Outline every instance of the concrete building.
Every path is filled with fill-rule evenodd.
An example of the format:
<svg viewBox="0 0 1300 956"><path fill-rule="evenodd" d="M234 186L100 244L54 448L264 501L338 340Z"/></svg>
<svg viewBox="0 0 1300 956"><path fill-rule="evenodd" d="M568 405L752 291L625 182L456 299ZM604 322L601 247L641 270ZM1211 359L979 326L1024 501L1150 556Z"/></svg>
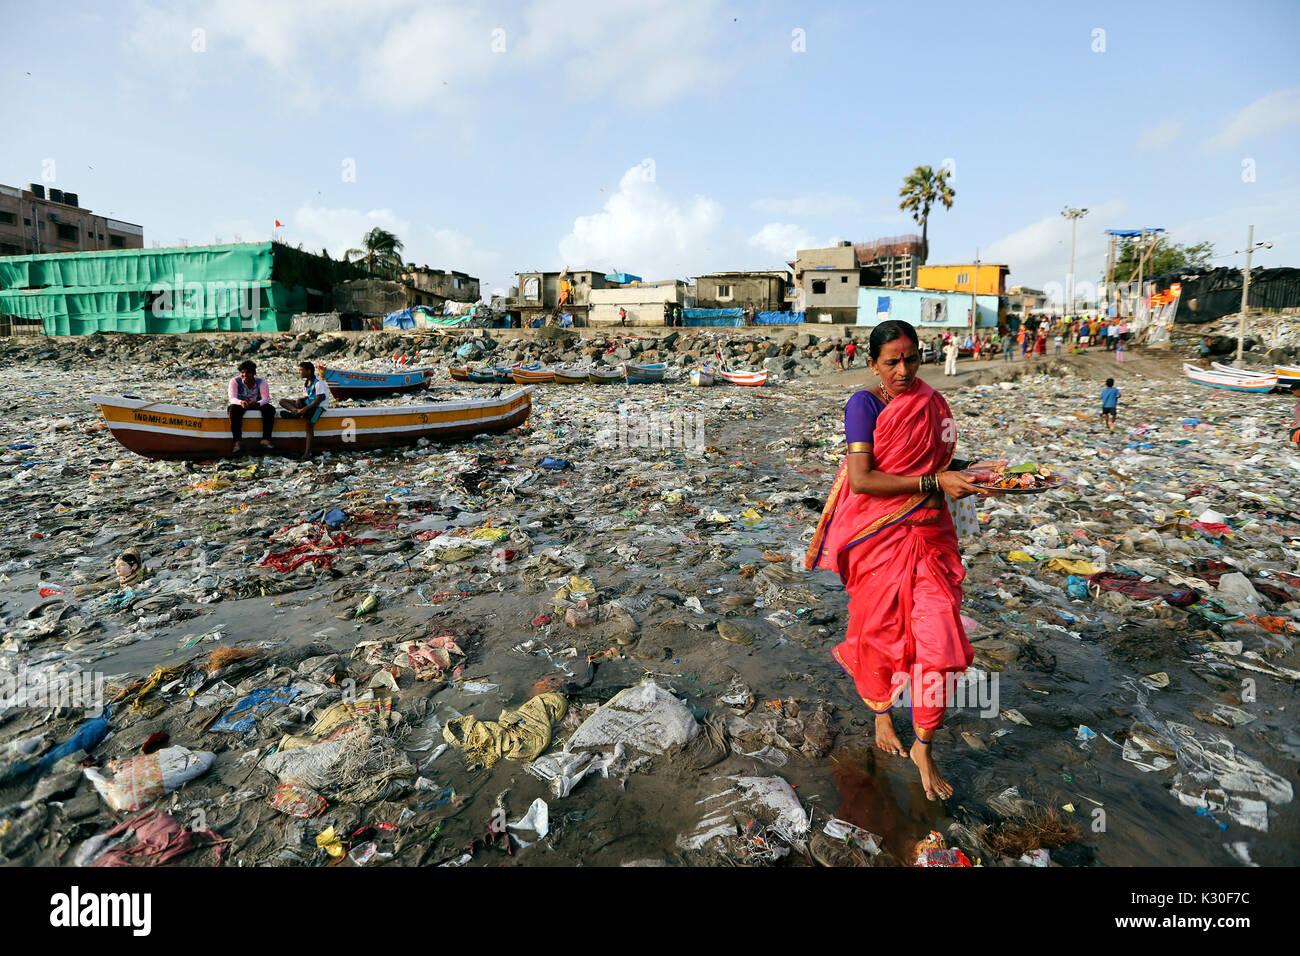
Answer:
<svg viewBox="0 0 1300 956"><path fill-rule="evenodd" d="M786 308L787 273L781 271L745 272L738 271L717 273L696 277L696 307L709 309L728 308L739 308L755 311L780 311Z"/></svg>
<svg viewBox="0 0 1300 956"><path fill-rule="evenodd" d="M1048 313L1050 309L1048 298L1043 291L1021 286L1016 286L1008 290L1007 299L1007 316L1009 327L1017 330L1021 322L1028 316Z"/></svg>
<svg viewBox="0 0 1300 956"><path fill-rule="evenodd" d="M859 290L859 303L856 320L858 326L873 327L889 319L904 320L919 329L965 331L971 327L972 296L968 293L915 289L894 289L879 287L864 287ZM978 314L976 326L980 329L998 328L1001 298L996 295L977 295L975 297Z"/></svg>
<svg viewBox="0 0 1300 956"><path fill-rule="evenodd" d="M585 323L590 326L620 326L620 308L626 312L628 326L664 325L670 310L675 307L694 308L694 301L687 295L688 285L679 279L653 283L642 283L624 287L592 290L589 295L589 309Z"/></svg>
<svg viewBox="0 0 1300 956"><path fill-rule="evenodd" d="M97 215L79 205L78 194L31 183L29 190L0 185L0 256L51 254L55 253L144 248L142 226Z"/></svg>
<svg viewBox="0 0 1300 956"><path fill-rule="evenodd" d="M519 317L523 326L528 327L538 316L545 318L555 311L573 313L575 324L584 324L590 305L589 297L592 291L611 287L603 270L567 270L560 272L517 272L518 282L517 291L513 290L507 304L510 313Z"/></svg>
<svg viewBox="0 0 1300 956"><path fill-rule="evenodd" d="M402 281L420 291L431 294L441 300L449 300L458 302L475 303L480 300L480 280L462 272L431 269L426 265L418 267L408 264L407 269L401 275ZM416 304L434 304L432 303L412 303Z"/></svg>
<svg viewBox="0 0 1300 956"><path fill-rule="evenodd" d="M845 241L834 247L797 251L796 259L790 263L795 293L791 304L794 311L805 311L808 322L828 322L851 323L856 320L858 290L861 284L861 272L853 244Z"/></svg>
<svg viewBox="0 0 1300 956"><path fill-rule="evenodd" d="M360 278L340 283L333 288L334 308L342 314L369 318L381 317L391 312L417 306L428 306L440 310L446 298L421 289L407 282L377 278Z"/></svg>
<svg viewBox="0 0 1300 956"><path fill-rule="evenodd" d="M896 288L911 288L917 285L917 271L923 262L921 237L915 235L902 235L882 238L854 246L858 262L863 269L863 285Z"/></svg>
<svg viewBox="0 0 1300 956"><path fill-rule="evenodd" d="M916 287L929 290L959 292L1006 296L1006 278L1010 271L1009 266L1003 264L980 262L981 263L921 266L917 271Z"/></svg>

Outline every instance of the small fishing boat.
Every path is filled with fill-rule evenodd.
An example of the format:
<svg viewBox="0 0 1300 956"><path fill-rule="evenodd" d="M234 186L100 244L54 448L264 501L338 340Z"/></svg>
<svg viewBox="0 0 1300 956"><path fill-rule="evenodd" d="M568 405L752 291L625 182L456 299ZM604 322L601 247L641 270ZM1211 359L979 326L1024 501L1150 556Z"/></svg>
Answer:
<svg viewBox="0 0 1300 956"><path fill-rule="evenodd" d="M558 384L585 384L589 382L590 368L558 368L554 370L554 382Z"/></svg>
<svg viewBox="0 0 1300 956"><path fill-rule="evenodd" d="M486 384L499 382L495 370L491 368L470 368L467 373L468 381L472 383Z"/></svg>
<svg viewBox="0 0 1300 956"><path fill-rule="evenodd" d="M690 381L693 386L711 386L715 384L715 378L714 371L709 366L698 366L690 370Z"/></svg>
<svg viewBox="0 0 1300 956"><path fill-rule="evenodd" d="M421 369L392 374L378 373L366 373L334 368L321 367L320 373L332 396L339 400L355 399L365 400L383 396L415 392L428 388L435 370Z"/></svg>
<svg viewBox="0 0 1300 956"><path fill-rule="evenodd" d="M450 378L456 382L466 382L471 381L470 376L470 366L456 367L449 367Z"/></svg>
<svg viewBox="0 0 1300 956"><path fill-rule="evenodd" d="M754 372L718 369L715 374L720 380L729 384L756 387L763 386L766 382L768 375L766 370Z"/></svg>
<svg viewBox="0 0 1300 956"><path fill-rule="evenodd" d="M500 433L524 423L531 412L531 387L487 399L384 407L327 409L313 426L313 448L339 452L411 444L422 438L436 441L485 433ZM209 459L229 455L233 440L227 411L187 407L125 397L92 395L113 437L129 450L150 459ZM302 454L306 425L301 419L275 418L272 437L278 454Z"/></svg>
<svg viewBox="0 0 1300 956"><path fill-rule="evenodd" d="M659 383L663 381L667 370L667 364L660 363L638 366L626 362L623 367L627 384L640 384Z"/></svg>
<svg viewBox="0 0 1300 956"><path fill-rule="evenodd" d="M512 378L515 384L528 385L554 382L554 370L538 368L517 368L512 370Z"/></svg>
<svg viewBox="0 0 1300 956"><path fill-rule="evenodd" d="M1274 371L1278 378L1278 385L1282 387L1289 387L1293 389L1300 388L1300 366L1276 365Z"/></svg>
<svg viewBox="0 0 1300 956"><path fill-rule="evenodd" d="M624 373L622 367L600 367L592 366L588 374L589 382L593 384L609 384L620 381L624 378Z"/></svg>
<svg viewBox="0 0 1300 956"><path fill-rule="evenodd" d="M1262 393L1271 391L1278 385L1278 375L1259 374L1254 376L1241 375L1242 370L1235 370L1231 373L1223 372L1216 369L1204 369L1185 362L1183 367L1185 376L1194 382L1212 387L1238 391Z"/></svg>

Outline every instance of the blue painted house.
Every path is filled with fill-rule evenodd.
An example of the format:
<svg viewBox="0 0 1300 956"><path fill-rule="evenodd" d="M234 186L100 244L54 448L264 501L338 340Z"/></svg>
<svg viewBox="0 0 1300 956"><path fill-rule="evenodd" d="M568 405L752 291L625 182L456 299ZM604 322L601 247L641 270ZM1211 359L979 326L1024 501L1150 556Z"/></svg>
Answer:
<svg viewBox="0 0 1300 956"><path fill-rule="evenodd" d="M918 328L953 329L969 329L972 298L971 293L907 289L861 287L858 292L857 326L873 327L889 319L903 320ZM977 313L977 328L997 328L1000 298L996 295L976 295Z"/></svg>

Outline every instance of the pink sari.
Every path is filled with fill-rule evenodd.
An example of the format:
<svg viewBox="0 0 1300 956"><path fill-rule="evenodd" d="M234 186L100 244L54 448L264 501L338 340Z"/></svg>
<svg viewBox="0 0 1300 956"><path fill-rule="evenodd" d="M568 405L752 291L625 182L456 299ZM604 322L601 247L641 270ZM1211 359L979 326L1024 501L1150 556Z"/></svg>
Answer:
<svg viewBox="0 0 1300 956"><path fill-rule="evenodd" d="M850 594L847 638L832 651L836 659L854 681L859 694L874 712L887 712L913 678L913 723L926 741L942 721L946 702L929 695L919 702L918 677L928 682L967 668L974 657L960 618L963 573L954 525L946 506L938 509L921 509L925 496L918 492L886 497L855 493L848 487L847 457L835 480L804 562L806 567L836 571ZM919 476L944 470L952 460L955 443L955 424L945 398L918 379L907 392L893 399L877 417L873 441L874 468L890 474Z"/></svg>

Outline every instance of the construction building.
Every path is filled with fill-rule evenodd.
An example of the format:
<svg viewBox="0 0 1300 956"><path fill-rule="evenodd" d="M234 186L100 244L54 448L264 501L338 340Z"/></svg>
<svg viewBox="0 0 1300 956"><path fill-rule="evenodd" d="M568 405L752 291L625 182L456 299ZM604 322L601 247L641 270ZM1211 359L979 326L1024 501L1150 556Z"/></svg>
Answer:
<svg viewBox="0 0 1300 956"><path fill-rule="evenodd" d="M97 215L79 205L78 194L32 183L28 189L0 185L0 256L31 255L117 249L139 249L143 247L143 230L141 226Z"/></svg>
<svg viewBox="0 0 1300 956"><path fill-rule="evenodd" d="M864 270L864 285L875 287L900 288L910 288L918 286L917 271L924 261L921 238L915 235L901 235L882 238L854 245L858 263Z"/></svg>

